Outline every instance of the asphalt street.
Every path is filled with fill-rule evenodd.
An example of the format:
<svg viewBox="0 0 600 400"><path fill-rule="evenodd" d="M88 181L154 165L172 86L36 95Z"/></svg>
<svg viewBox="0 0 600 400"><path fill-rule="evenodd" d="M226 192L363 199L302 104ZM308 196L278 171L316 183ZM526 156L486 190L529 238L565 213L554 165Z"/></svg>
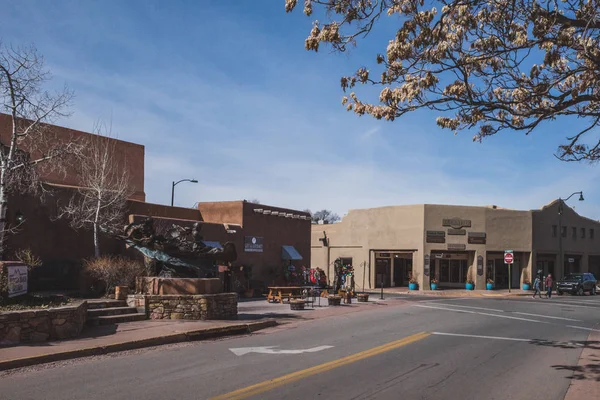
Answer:
<svg viewBox="0 0 600 400"><path fill-rule="evenodd" d="M548 299L512 298L465 298L457 299L410 296L387 297L386 305L370 305L365 311L272 328L253 335L212 342L203 342L115 357L106 357L44 369L14 373L0 377L0 399L7 399L162 399L314 399L319 398L342 399L563 399L575 372L583 346L599 346L586 340L590 332L599 330L600 296L571 297L565 296Z"/></svg>

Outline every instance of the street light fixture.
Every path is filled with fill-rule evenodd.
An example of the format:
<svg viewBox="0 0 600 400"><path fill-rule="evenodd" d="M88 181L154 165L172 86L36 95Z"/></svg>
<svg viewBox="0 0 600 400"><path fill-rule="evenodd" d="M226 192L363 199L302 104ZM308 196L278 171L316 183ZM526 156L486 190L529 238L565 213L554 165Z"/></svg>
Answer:
<svg viewBox="0 0 600 400"><path fill-rule="evenodd" d="M563 207L564 202L570 199L573 195L579 194L579 201L584 201L584 199L582 191L573 193L565 199L559 198L558 212L559 216L559 225L558 229L559 241L559 257L560 267L559 265L560 271L564 276L564 259L562 239L563 238L562 219L562 215L564 210Z"/></svg>
<svg viewBox="0 0 600 400"><path fill-rule="evenodd" d="M171 206L175 205L174 204L174 190L176 185L182 182L185 182L198 183L198 181L194 179L183 179L177 182L172 181L172 189Z"/></svg>

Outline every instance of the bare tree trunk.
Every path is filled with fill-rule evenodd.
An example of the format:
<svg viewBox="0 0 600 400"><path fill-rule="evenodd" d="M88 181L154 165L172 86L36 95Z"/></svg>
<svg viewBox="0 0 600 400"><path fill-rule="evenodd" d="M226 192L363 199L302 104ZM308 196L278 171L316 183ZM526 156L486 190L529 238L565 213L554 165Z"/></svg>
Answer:
<svg viewBox="0 0 600 400"><path fill-rule="evenodd" d="M96 258L100 257L99 231L99 221L101 205L101 200L102 199L98 198L97 202L94 222L93 227L94 240L95 256Z"/></svg>
<svg viewBox="0 0 600 400"><path fill-rule="evenodd" d="M5 186L4 181L4 168L2 168L2 173L0 173L0 260L4 260L5 246L5 231L7 227L7 203Z"/></svg>

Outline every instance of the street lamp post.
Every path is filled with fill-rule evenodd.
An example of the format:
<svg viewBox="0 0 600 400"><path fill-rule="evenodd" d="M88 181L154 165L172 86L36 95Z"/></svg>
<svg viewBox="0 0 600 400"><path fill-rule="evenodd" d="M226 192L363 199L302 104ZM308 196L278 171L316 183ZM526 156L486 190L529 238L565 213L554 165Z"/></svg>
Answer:
<svg viewBox="0 0 600 400"><path fill-rule="evenodd" d="M560 271L564 276L564 262L563 245L562 240L563 236L562 231L563 231L562 226L562 222L563 206L564 202L568 200L576 194L579 194L579 201L584 201L584 199L582 191L573 193L565 199L559 198L558 210L559 220L558 226L559 244L559 253Z"/></svg>
<svg viewBox="0 0 600 400"><path fill-rule="evenodd" d="M183 179L177 182L173 181L172 184L172 191L171 202L171 206L175 205L174 204L174 194L175 186L180 183L185 181L193 183L198 183L198 181L194 179Z"/></svg>

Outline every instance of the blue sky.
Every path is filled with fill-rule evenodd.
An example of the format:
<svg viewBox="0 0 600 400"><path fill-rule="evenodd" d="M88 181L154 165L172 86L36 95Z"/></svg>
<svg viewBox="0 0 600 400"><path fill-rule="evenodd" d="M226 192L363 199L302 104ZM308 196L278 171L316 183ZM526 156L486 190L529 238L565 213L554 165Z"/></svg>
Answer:
<svg viewBox="0 0 600 400"><path fill-rule="evenodd" d="M148 202L168 204L171 181L186 178L197 178L200 183L178 185L175 204L190 207L197 202L257 198L263 203L299 209L332 209L342 215L349 209L389 205L422 203L491 205L520 209L535 209L561 196L583 189L586 202L570 202L580 214L600 220L599 167L584 164L559 162L552 153L578 121L558 121L544 126L528 136L510 131L479 144L471 142L474 132L461 132L457 136L436 126L434 113L422 111L389 123L347 113L341 105L339 78L364 65L373 67L375 54L384 51L395 21L388 19L379 31L348 54L334 54L325 49L317 53L304 51L304 42L313 22L299 11L286 15L283 0L243 1L70 0L1 2L3 12L0 35L5 44L35 44L55 76L52 85L66 84L76 92L72 116L59 124L90 132L97 121L112 122L112 131L121 139L146 145L146 190ZM367 96L377 93L369 88L362 92Z"/></svg>

